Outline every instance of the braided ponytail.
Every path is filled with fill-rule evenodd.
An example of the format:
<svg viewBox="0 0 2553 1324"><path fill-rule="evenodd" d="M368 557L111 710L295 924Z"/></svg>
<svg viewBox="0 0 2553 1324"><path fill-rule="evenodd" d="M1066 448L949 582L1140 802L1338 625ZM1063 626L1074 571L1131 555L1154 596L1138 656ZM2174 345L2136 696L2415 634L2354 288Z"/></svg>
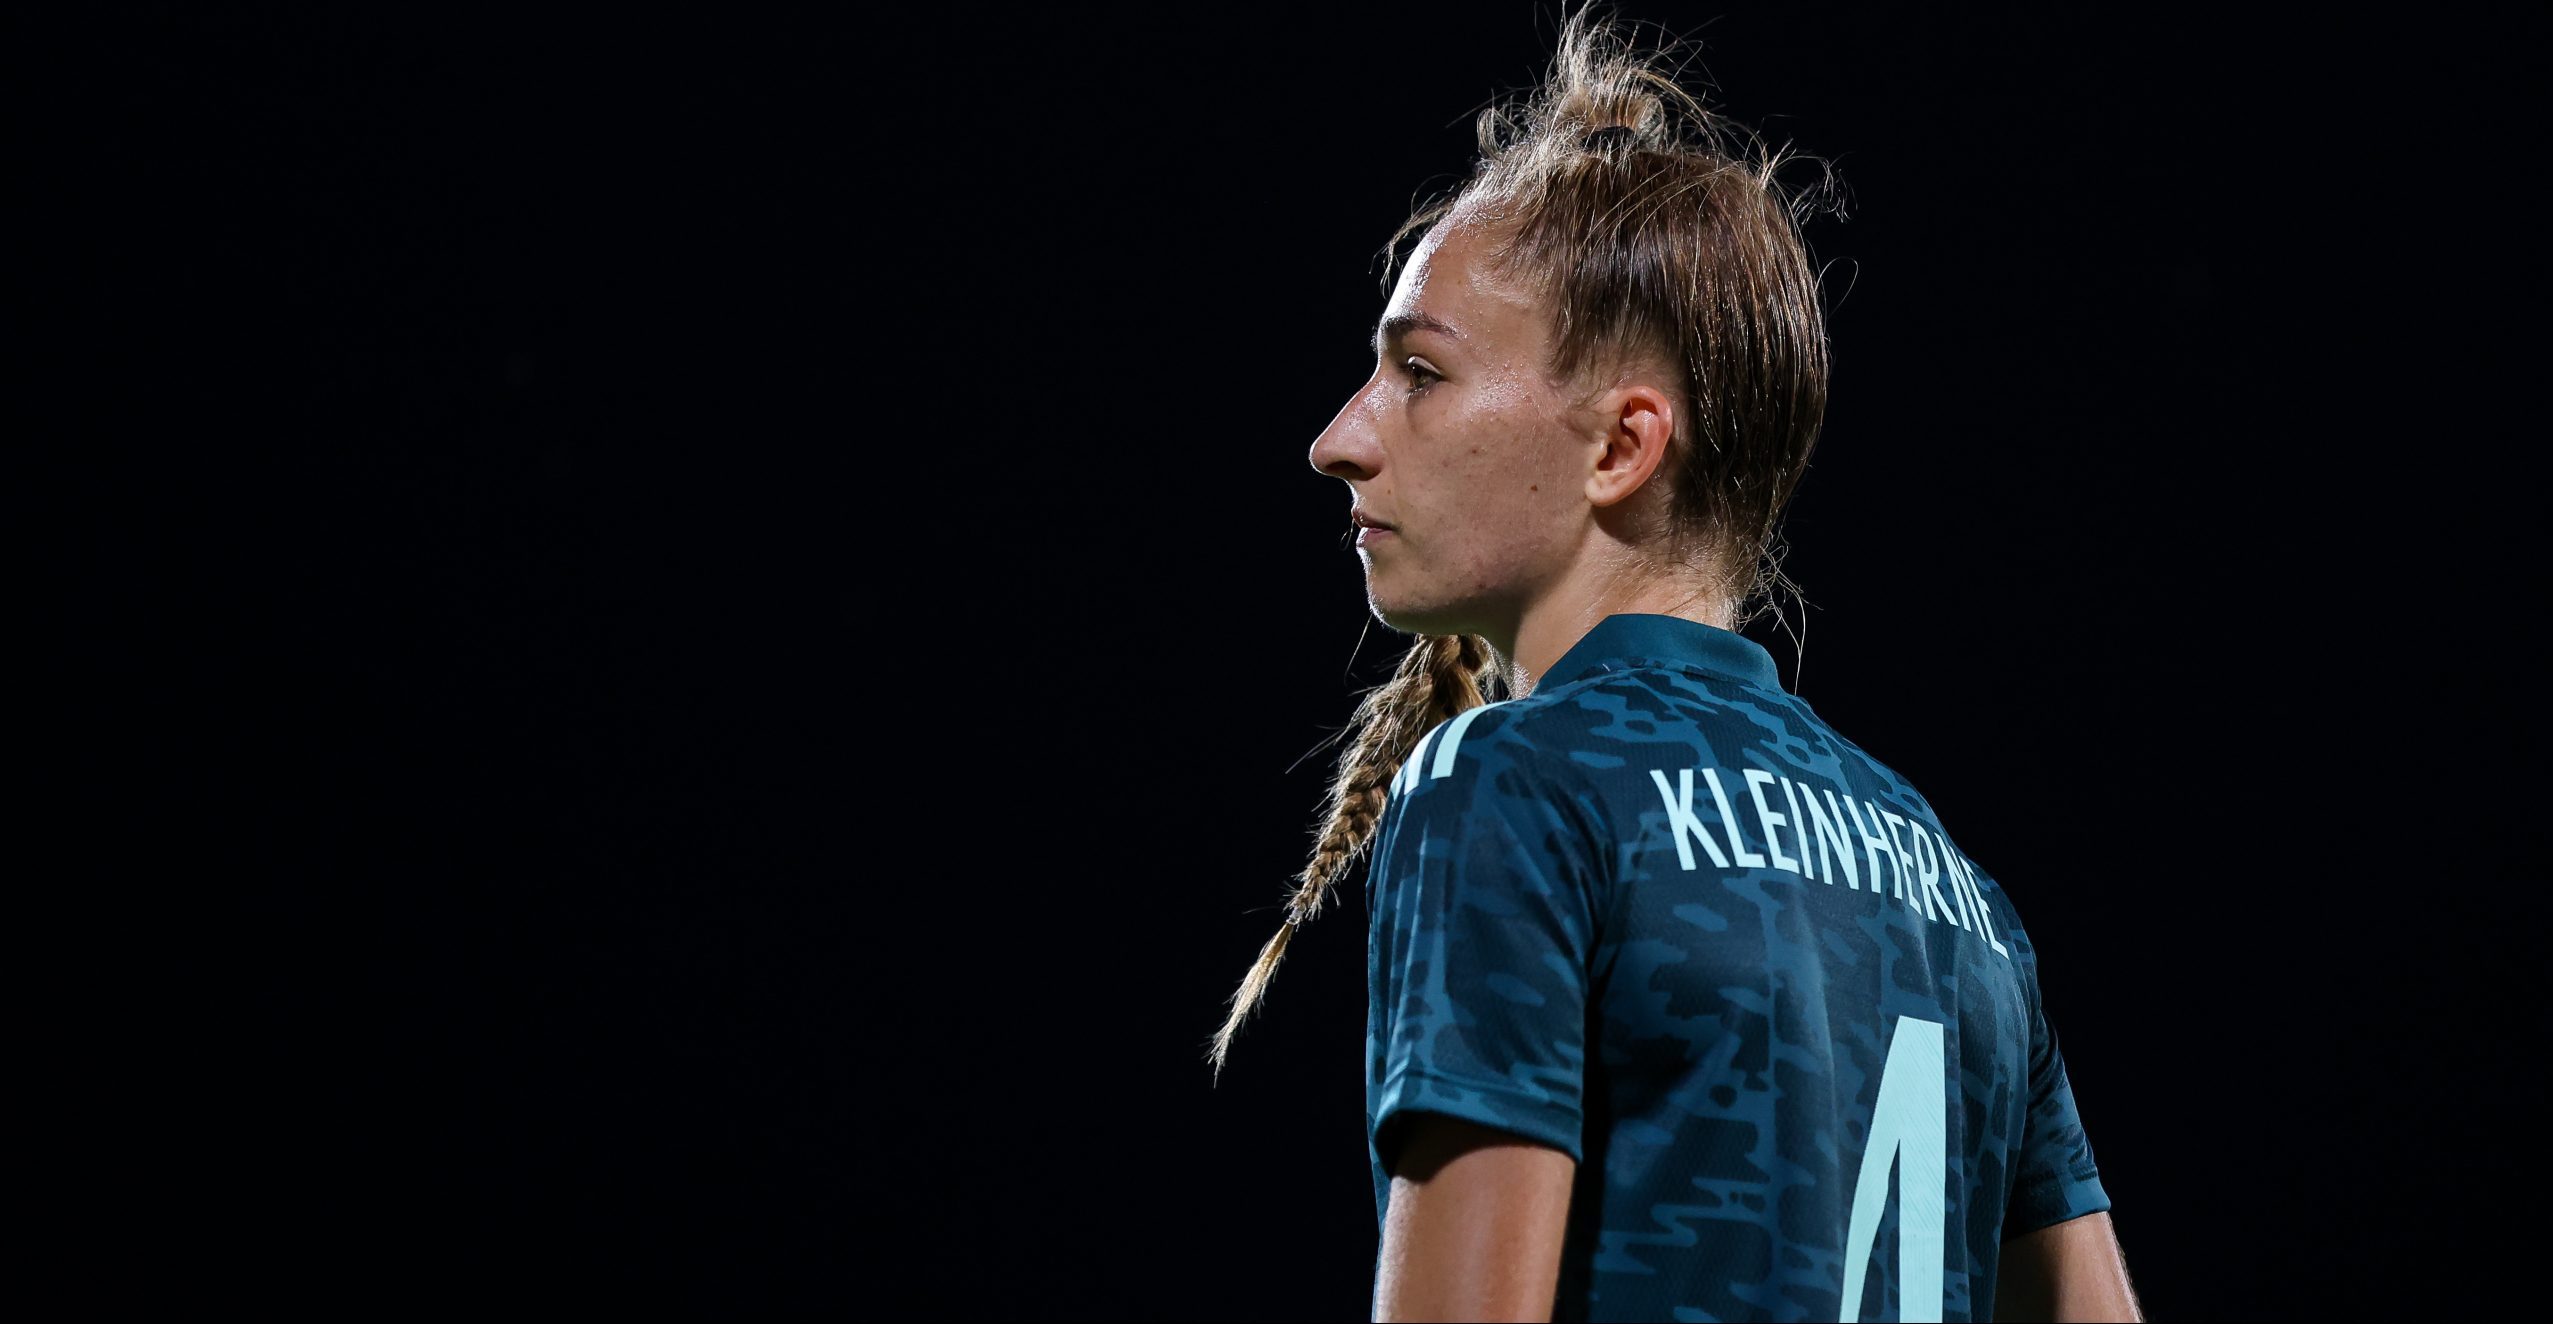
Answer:
<svg viewBox="0 0 2553 1324"><path fill-rule="evenodd" d="M1289 900L1285 924L1266 944L1234 996L1229 1016L1216 1034L1209 1055L1218 1077L1241 1021L1258 1004L1297 927L1316 916L1330 887L1368 849L1384 807L1387 785L1419 740L1443 721L1487 701L1483 686L1496 662L1487 641L1474 635L1420 636L1404 656L1391 679L1367 692L1350 722L1351 737L1334 773L1313 854Z"/></svg>

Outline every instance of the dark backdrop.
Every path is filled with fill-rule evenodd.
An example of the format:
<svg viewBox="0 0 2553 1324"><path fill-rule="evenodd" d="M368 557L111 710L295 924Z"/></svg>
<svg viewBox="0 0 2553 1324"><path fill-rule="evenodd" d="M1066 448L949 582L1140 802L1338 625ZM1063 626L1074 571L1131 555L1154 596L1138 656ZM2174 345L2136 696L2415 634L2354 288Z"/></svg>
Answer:
<svg viewBox="0 0 2553 1324"><path fill-rule="evenodd" d="M75 909L37 1025L64 1057L53 1096L96 1130L47 1220L63 1245L108 1256L92 1290L178 1289L285 1302L540 1301L1234 1319L1360 1315L1376 1243L1362 1133L1362 881L1299 942L1218 1087L1202 1050L1307 848L1330 735L1400 647L1366 617L1341 485L1307 466L1309 443L1367 372L1382 239L1468 163L1471 112L1539 72L1556 14L1525 3L1305 11L913 11L889 20L99 10L21 27L17 169L33 340L19 367L51 716L73 733L40 770ZM2533 221L2505 201L2529 159L2494 147L2518 33L2401 13L2383 28L2234 23L2219 13L1638 4L1691 40L1725 110L1836 164L1852 204L1808 231L1829 279L1834 405L1788 526L1806 641L1755 628L1825 717L1916 781L2023 906L2131 1267L2154 1314L2270 1315L2478 1294L2517 1250L2480 1201L2521 1173L2543 1023L2517 947L2545 880L2526 602L2540 602L2526 429L2495 402L2528 372Z"/></svg>

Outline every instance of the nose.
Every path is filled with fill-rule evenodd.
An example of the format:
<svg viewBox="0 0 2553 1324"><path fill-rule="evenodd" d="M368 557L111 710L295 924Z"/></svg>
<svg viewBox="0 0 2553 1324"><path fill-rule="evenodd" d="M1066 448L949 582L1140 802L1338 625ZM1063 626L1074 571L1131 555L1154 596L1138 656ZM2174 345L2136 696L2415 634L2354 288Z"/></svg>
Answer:
<svg viewBox="0 0 2553 1324"><path fill-rule="evenodd" d="M1366 397L1366 389L1361 389L1350 397L1310 447L1309 462L1317 471L1328 476L1354 481L1372 478L1379 468L1381 456L1367 412L1362 406Z"/></svg>

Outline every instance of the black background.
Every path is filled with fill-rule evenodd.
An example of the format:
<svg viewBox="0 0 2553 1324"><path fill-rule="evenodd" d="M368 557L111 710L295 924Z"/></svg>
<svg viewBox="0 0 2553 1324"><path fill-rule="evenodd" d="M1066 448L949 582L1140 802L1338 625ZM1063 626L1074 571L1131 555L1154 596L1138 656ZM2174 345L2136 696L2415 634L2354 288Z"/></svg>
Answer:
<svg viewBox="0 0 2553 1324"><path fill-rule="evenodd" d="M22 28L15 159L33 342L18 365L52 721L35 809L62 839L72 907L33 1019L83 1140L47 1222L63 1245L106 1256L92 1290L170 1289L280 1302L540 1301L1234 1319L1361 1315L1376 1246L1362 1129L1363 909L1352 899L1305 932L1216 1086L1202 1049L1308 848L1330 735L1398 649L1366 616L1341 485L1308 467L1309 443L1367 372L1383 237L1469 164L1472 112L1539 73L1555 11L1481 7L912 13L832 20L99 9ZM1807 232L1828 279L1834 403L1787 529L1806 642L1752 626L1823 716L1916 782L2023 906L2131 1267L2152 1314L2269 1315L2469 1297L2516 1263L2486 1197L2527 1183L2543 1017L2518 967L2545 876L2528 619L2538 610L2529 426L2503 413L2531 358L2529 158L2500 147L2520 34L2431 16L2233 27L2218 13L1634 4L1689 40L1723 110L1837 166L1851 205Z"/></svg>

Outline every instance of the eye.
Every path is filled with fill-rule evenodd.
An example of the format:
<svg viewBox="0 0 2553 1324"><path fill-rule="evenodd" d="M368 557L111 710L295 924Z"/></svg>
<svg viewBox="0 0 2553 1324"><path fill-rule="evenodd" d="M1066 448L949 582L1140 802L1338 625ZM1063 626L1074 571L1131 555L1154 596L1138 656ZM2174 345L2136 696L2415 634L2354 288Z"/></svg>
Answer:
<svg viewBox="0 0 2553 1324"><path fill-rule="evenodd" d="M1422 361L1414 356L1403 361L1402 367L1413 383L1411 389L1413 393L1441 380L1441 375L1426 367Z"/></svg>

